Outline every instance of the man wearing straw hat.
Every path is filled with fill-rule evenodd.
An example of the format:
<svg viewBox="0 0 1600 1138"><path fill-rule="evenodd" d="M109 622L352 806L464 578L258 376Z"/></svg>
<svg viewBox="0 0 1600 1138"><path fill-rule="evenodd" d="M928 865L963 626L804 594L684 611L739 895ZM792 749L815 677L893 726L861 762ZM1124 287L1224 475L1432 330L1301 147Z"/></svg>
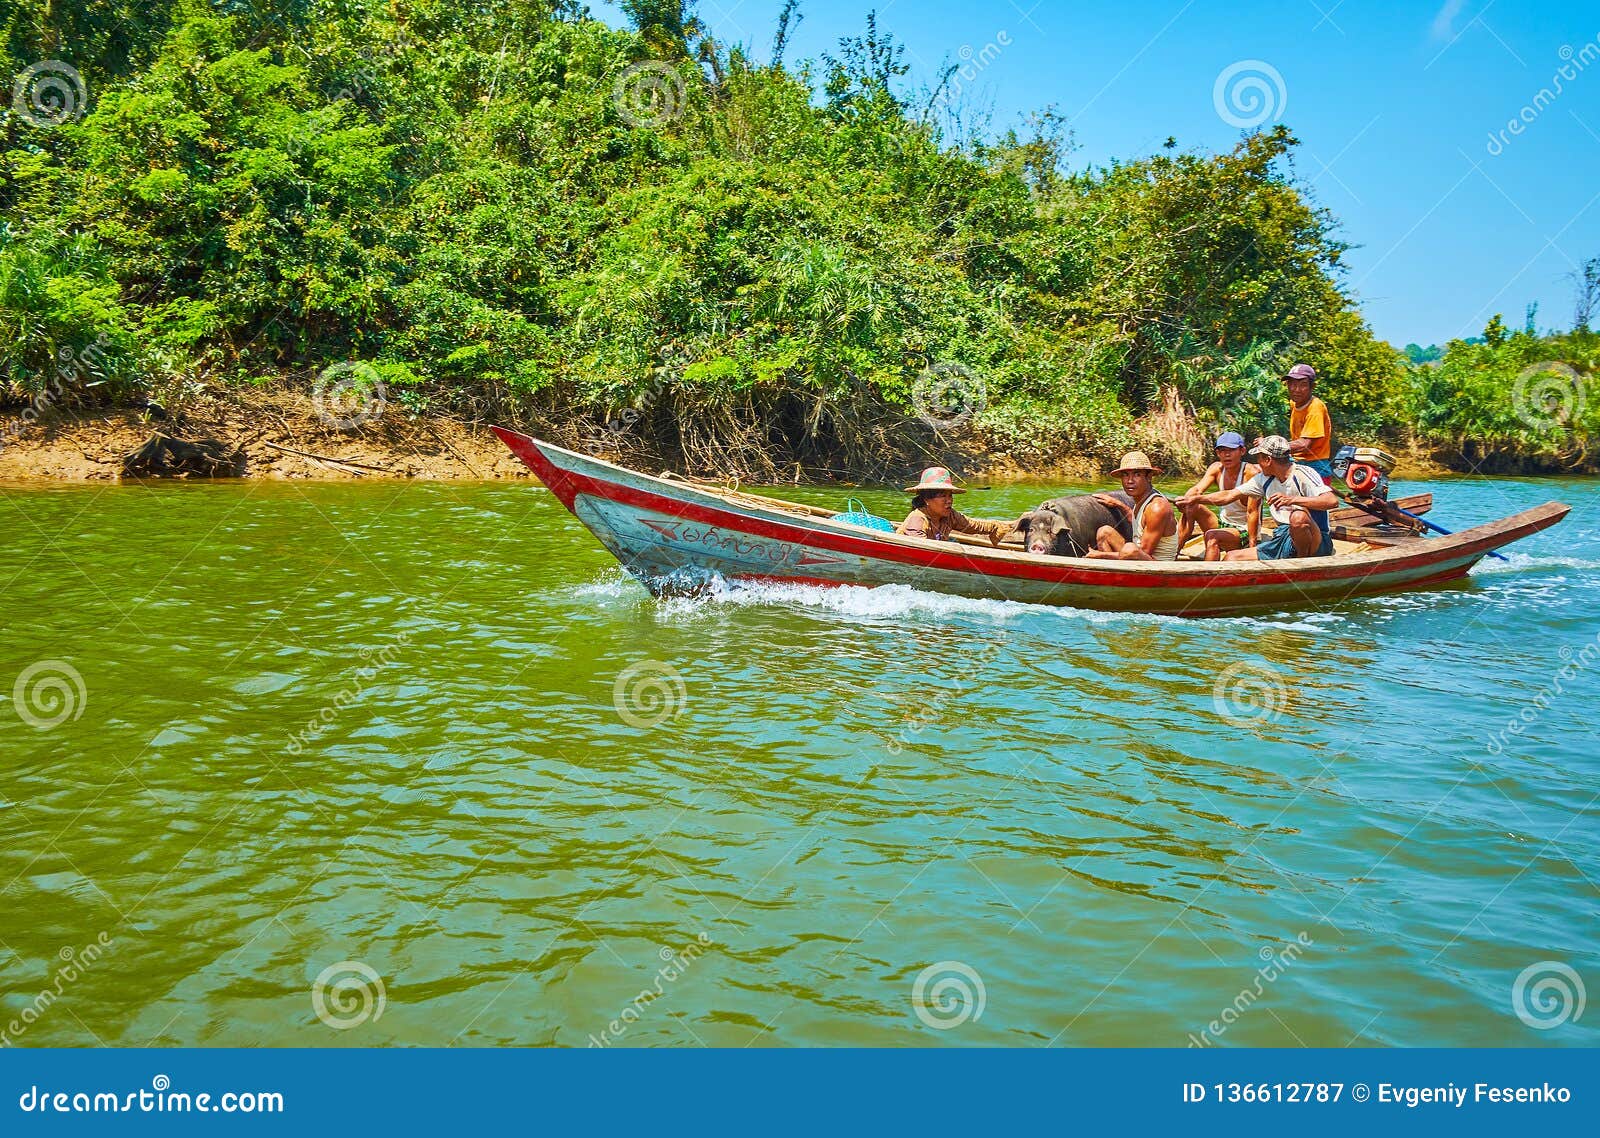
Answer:
<svg viewBox="0 0 1600 1138"><path fill-rule="evenodd" d="M1154 466L1143 451L1135 451L1124 454L1120 466L1110 474L1121 479L1124 493L1133 505L1115 495L1097 494L1095 498L1107 506L1130 514L1132 540L1125 540L1115 527L1104 526L1099 529L1096 539L1097 548L1088 552L1089 558L1106 559L1171 561L1176 559L1180 547L1178 541L1178 520L1171 501L1153 486L1153 478L1163 470Z"/></svg>
<svg viewBox="0 0 1600 1138"><path fill-rule="evenodd" d="M953 496L967 491L955 485L951 471L942 467L925 468L918 483L904 488L905 492L914 494L911 511L896 530L898 534L932 540L950 540L953 533L987 535L992 545L998 546L1013 528L1013 523L988 521L969 518L953 508Z"/></svg>

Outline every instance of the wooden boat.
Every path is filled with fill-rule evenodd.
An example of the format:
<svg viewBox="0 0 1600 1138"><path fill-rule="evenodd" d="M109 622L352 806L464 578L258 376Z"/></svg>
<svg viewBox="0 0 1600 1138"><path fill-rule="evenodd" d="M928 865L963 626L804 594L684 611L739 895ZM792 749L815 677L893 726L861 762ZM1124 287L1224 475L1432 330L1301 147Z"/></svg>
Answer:
<svg viewBox="0 0 1600 1138"><path fill-rule="evenodd" d="M1554 501L1444 538L1401 532L1356 543L1338 540L1333 557L1267 562L1124 562L1034 555L1015 549L908 538L833 519L829 511L675 477L646 475L496 426L495 433L632 574L656 595L694 591L714 580L869 586L896 584L955 595L1104 610L1206 616L1248 611L1325 607L1352 597L1420 588L1460 579L1487 553L1560 522L1570 507Z"/></svg>

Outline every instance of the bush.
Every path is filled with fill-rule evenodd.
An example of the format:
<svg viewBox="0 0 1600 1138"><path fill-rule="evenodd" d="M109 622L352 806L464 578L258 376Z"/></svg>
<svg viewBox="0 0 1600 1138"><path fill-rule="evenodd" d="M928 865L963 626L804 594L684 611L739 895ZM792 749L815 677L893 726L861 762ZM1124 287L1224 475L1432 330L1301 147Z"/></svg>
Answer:
<svg viewBox="0 0 1600 1138"><path fill-rule="evenodd" d="M1587 332L1540 337L1530 330L1509 333L1497 315L1485 331L1483 343L1452 341L1437 364L1417 366L1410 371L1419 431L1424 437L1450 447L1469 462L1490 468L1523 464L1530 457L1551 468L1594 468L1597 459L1589 452L1600 435L1600 400L1593 389L1593 376L1600 359L1600 336Z"/></svg>
<svg viewBox="0 0 1600 1138"><path fill-rule="evenodd" d="M37 231L22 239L0 225L0 373L10 397L75 401L91 396L116 396L130 391L136 370L134 353L137 340L115 284L107 273L107 258L90 238L60 237Z"/></svg>

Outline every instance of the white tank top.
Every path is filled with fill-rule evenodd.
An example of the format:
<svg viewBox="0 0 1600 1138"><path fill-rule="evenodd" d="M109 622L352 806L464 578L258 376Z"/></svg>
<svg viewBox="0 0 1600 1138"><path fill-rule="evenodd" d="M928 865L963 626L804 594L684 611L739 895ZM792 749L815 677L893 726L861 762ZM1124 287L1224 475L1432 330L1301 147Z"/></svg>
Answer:
<svg viewBox="0 0 1600 1138"><path fill-rule="evenodd" d="M1149 506L1157 499L1168 499L1159 491L1152 489L1150 495L1135 508L1132 526L1132 538L1135 543L1139 543L1144 528L1143 521L1144 515ZM1157 560L1175 560L1179 552L1178 535L1176 531L1160 538L1152 555Z"/></svg>
<svg viewBox="0 0 1600 1138"><path fill-rule="evenodd" d="M1247 528L1250 499L1244 499L1221 507L1220 515L1222 520L1242 528ZM1238 476L1233 487L1225 484L1226 473L1225 468L1218 474L1218 490L1223 491L1235 489L1246 481L1246 463L1241 462Z"/></svg>

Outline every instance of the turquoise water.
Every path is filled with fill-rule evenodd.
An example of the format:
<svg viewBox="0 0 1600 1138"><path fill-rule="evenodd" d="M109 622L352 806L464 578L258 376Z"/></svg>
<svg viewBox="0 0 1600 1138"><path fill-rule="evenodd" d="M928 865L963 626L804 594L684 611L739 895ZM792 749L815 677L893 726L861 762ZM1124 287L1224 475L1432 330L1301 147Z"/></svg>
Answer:
<svg viewBox="0 0 1600 1138"><path fill-rule="evenodd" d="M1574 514L1460 587L1357 602L1328 611L1205 621L1073 612L910 592L768 587L663 603L650 600L542 488L501 484L247 484L3 489L6 626L0 660L0 1033L17 1045L1186 1045L1592 1045L1600 1043L1595 1010L1577 1011L1599 985L1600 765L1591 715L1600 686L1600 484L1581 481L1457 481L1436 484L1436 520L1462 527L1558 497ZM1010 518L1061 488L1017 485L967 496L973 513ZM799 496L842 507L843 492L811 489ZM901 499L866 495L885 514Z"/></svg>

